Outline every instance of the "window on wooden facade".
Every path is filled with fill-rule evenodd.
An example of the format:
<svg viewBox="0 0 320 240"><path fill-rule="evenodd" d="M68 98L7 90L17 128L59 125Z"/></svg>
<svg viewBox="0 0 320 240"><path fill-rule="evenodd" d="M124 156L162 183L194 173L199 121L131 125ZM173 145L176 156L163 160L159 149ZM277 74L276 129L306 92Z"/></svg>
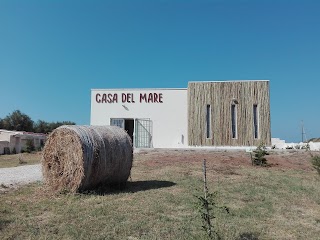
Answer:
<svg viewBox="0 0 320 240"><path fill-rule="evenodd" d="M231 123L232 127L231 125L232 129L231 129L232 131L232 138L237 138L237 115L236 106L237 105L233 104L231 106Z"/></svg>
<svg viewBox="0 0 320 240"><path fill-rule="evenodd" d="M259 130L258 115L258 106L259 105L255 104L253 106L253 116L254 132L254 138L257 139L259 138Z"/></svg>
<svg viewBox="0 0 320 240"><path fill-rule="evenodd" d="M211 105L206 105L206 138L211 138Z"/></svg>

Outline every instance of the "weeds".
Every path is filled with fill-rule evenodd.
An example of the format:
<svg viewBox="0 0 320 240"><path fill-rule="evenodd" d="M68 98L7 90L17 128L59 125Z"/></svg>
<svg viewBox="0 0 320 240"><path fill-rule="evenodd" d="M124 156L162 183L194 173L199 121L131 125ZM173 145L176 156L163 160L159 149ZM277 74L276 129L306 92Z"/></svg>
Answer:
<svg viewBox="0 0 320 240"><path fill-rule="evenodd" d="M20 153L18 157L19 164L25 164L28 163L24 160L22 155Z"/></svg>
<svg viewBox="0 0 320 240"><path fill-rule="evenodd" d="M316 155L312 155L311 153L311 162L313 166L317 171L320 176L320 156Z"/></svg>

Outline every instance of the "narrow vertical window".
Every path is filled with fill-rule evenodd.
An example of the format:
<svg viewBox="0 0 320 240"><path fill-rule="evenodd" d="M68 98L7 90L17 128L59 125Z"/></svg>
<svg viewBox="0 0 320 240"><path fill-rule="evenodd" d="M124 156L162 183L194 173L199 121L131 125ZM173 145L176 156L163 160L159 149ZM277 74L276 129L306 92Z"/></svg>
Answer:
<svg viewBox="0 0 320 240"><path fill-rule="evenodd" d="M231 106L231 118L232 130L231 128L232 132L232 138L237 138L237 117L236 106L237 105L233 104Z"/></svg>
<svg viewBox="0 0 320 240"><path fill-rule="evenodd" d="M211 105L207 105L206 108L206 138L211 138Z"/></svg>
<svg viewBox="0 0 320 240"><path fill-rule="evenodd" d="M254 138L257 139L259 138L258 131L259 133L258 124L258 106L259 105L255 104L253 106L253 116L254 132Z"/></svg>

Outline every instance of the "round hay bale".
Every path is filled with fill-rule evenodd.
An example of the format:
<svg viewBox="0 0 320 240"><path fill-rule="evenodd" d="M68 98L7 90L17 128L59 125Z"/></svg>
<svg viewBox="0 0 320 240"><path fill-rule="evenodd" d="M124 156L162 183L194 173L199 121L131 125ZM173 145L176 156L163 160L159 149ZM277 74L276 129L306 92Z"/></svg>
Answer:
<svg viewBox="0 0 320 240"><path fill-rule="evenodd" d="M133 151L131 138L123 129L113 126L88 126L64 125L54 130L49 136L44 147L42 159L42 170L45 182L55 191L65 191L73 192L92 189L101 184L122 184L126 182L130 174L133 158Z"/></svg>

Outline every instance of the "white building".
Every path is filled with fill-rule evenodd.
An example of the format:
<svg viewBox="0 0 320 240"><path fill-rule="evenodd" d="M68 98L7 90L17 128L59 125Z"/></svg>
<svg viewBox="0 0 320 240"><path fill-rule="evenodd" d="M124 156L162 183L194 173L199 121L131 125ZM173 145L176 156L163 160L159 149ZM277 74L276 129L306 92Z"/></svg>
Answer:
<svg viewBox="0 0 320 240"><path fill-rule="evenodd" d="M139 148L143 147L172 148L194 146L255 146L263 142L267 145L271 146L269 91L269 80L246 81L240 81L188 82L188 88L182 89L91 89L91 125L115 125L125 129L133 140L134 147Z"/></svg>
<svg viewBox="0 0 320 240"><path fill-rule="evenodd" d="M27 142L29 139L33 141L33 145L34 145L36 149L44 145L45 139L46 141L47 136L46 134L38 133L33 133L21 131L12 131L0 129L0 154L9 153L14 153L12 152L20 153L22 149L23 150L26 150L27 144Z"/></svg>
<svg viewBox="0 0 320 240"><path fill-rule="evenodd" d="M157 148L182 147L188 146L187 131L188 126L187 121L187 89L93 89L91 92L91 125L116 125L125 129L132 138L135 147L153 147Z"/></svg>

